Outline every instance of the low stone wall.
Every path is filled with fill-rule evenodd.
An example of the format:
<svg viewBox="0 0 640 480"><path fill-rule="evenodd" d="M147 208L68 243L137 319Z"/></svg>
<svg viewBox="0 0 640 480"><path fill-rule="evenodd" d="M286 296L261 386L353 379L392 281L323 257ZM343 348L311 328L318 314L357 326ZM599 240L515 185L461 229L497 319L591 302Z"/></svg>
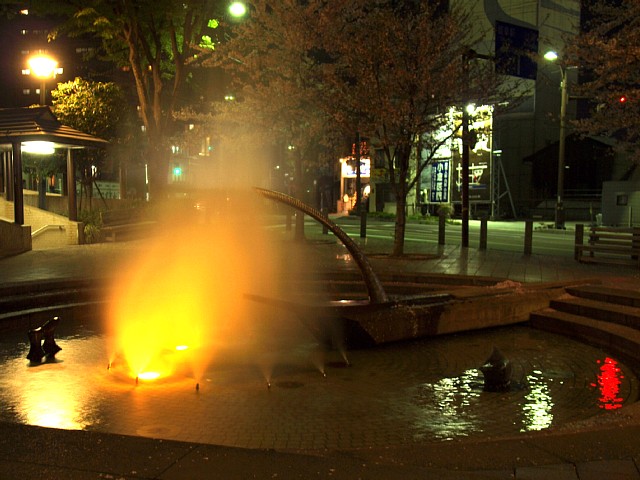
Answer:
<svg viewBox="0 0 640 480"><path fill-rule="evenodd" d="M31 228L30 226L24 226L0 220L0 257L22 253L32 249Z"/></svg>
<svg viewBox="0 0 640 480"><path fill-rule="evenodd" d="M30 234L29 249L71 245L82 243L82 224L78 222L70 221L67 217L27 205L24 205L24 225L30 227ZM8 223L14 219L13 202L9 202L0 197L0 216ZM33 240L30 239L33 234Z"/></svg>

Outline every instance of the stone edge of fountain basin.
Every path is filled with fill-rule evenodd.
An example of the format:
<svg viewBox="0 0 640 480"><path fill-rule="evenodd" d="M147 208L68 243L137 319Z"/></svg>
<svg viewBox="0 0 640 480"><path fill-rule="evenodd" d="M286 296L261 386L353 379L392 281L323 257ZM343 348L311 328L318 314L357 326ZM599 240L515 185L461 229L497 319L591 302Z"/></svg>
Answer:
<svg viewBox="0 0 640 480"><path fill-rule="evenodd" d="M103 310L106 303L106 282L104 278L83 279L74 279L64 278L39 281L27 281L8 284L0 286L0 333L13 331L28 330L40 326L55 315L67 320L86 320L103 314Z"/></svg>
<svg viewBox="0 0 640 480"><path fill-rule="evenodd" d="M366 348L387 343L406 341L420 338L509 325L528 322L531 312L548 307L551 301L565 294L565 287L599 282L597 279L569 282L551 282L528 284L508 281L460 286L452 284L421 295L415 295L415 291L403 298L390 295L389 300L381 303L369 302L360 300L324 303L306 303L256 297L253 300L294 311L320 342L329 343L326 332L339 330L343 336L346 348ZM394 288L398 290L399 284L395 283Z"/></svg>
<svg viewBox="0 0 640 480"><path fill-rule="evenodd" d="M527 322L532 311L547 307L551 300L564 294L565 287L584 284L601 283L596 279L568 282L550 282L531 284L484 278L480 281L475 277L447 275L443 285L442 275L424 274L382 276L384 283L391 285L390 291L401 291L404 281L413 287L410 295L392 297L385 303L343 301L318 304L273 300L274 304L295 309L303 322L312 328L319 328L330 319L345 323L345 327L353 342L352 347L366 347L432 336ZM107 294L105 278L89 278L85 279L53 279L45 281L22 282L0 286L0 332L6 331L35 328L53 316L84 320L103 313ZM416 294L416 284L431 285L425 294ZM333 272L331 282L340 274ZM440 286L435 290L431 287L435 282ZM272 299L261 299L269 304ZM344 278L352 278L348 273Z"/></svg>

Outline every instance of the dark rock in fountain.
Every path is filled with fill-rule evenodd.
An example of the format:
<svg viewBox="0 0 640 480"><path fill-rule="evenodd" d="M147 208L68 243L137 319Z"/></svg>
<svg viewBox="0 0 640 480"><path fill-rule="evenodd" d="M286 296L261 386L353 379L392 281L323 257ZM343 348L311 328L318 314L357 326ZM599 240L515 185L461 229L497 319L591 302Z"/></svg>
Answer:
<svg viewBox="0 0 640 480"><path fill-rule="evenodd" d="M40 363L43 357L46 355L42 347L42 341L43 335L42 326L28 331L28 336L30 344L30 349L27 358L33 363Z"/></svg>
<svg viewBox="0 0 640 480"><path fill-rule="evenodd" d="M510 389L512 370L512 364L496 346L491 355L480 368L480 370L484 376L484 391L493 392L507 391Z"/></svg>
<svg viewBox="0 0 640 480"><path fill-rule="evenodd" d="M42 347L47 357L51 359L55 357L55 355L62 349L55 343L54 336L55 327L56 328L60 321L60 317L56 316L46 322L42 327L44 337L44 341Z"/></svg>
<svg viewBox="0 0 640 480"><path fill-rule="evenodd" d="M54 359L55 355L62 349L55 343L54 334L55 329L59 323L60 319L59 317L55 317L43 324L43 326L28 331L28 336L30 344L30 349L27 358L33 363L40 363L43 357L47 357L47 359Z"/></svg>

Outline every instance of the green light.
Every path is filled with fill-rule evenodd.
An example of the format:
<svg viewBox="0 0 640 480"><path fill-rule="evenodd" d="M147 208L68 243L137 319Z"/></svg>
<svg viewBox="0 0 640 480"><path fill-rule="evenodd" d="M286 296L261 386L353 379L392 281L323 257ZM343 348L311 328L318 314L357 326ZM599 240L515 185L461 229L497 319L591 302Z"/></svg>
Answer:
<svg viewBox="0 0 640 480"><path fill-rule="evenodd" d="M182 168L178 166L175 166L173 170L173 174L176 176L181 176L182 174Z"/></svg>

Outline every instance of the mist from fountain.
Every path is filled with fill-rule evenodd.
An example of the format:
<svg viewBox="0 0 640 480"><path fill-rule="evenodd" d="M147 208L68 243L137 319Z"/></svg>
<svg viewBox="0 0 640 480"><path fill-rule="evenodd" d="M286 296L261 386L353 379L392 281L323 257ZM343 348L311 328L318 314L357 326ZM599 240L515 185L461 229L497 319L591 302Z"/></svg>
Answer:
<svg viewBox="0 0 640 480"><path fill-rule="evenodd" d="M207 367L221 355L234 355L252 359L269 383L278 355L271 351L274 338L285 334L276 328L279 323L297 321L285 318L287 313L247 300L247 294L273 298L285 298L292 282L304 271L306 276L314 271L311 260L288 244L268 233L264 220L270 217L261 207L267 205L251 191L237 190L232 192L212 193L196 204L164 213L166 231L147 242L136 257L128 259L126 266L114 283L106 316L110 342L110 366L124 368L128 377L141 381L154 377L165 378L176 374L190 376L199 384ZM298 324L288 330L298 331Z"/></svg>

